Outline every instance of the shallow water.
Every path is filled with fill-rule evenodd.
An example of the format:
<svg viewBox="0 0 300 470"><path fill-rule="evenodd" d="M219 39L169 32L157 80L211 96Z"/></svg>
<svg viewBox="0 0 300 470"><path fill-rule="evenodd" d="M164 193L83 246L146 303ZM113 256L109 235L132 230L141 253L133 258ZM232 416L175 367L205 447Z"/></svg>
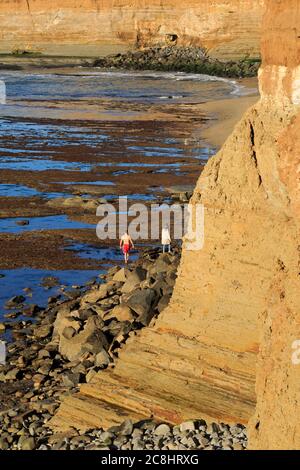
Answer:
<svg viewBox="0 0 300 470"><path fill-rule="evenodd" d="M79 257L86 259L95 259L103 261L107 261L109 264L113 261L117 262L122 263L124 258L122 253L119 247L100 247L89 245L82 243L75 243L70 245L67 249L71 251L78 252ZM130 260L135 261L138 256L138 251L132 251L131 253Z"/></svg>
<svg viewBox="0 0 300 470"><path fill-rule="evenodd" d="M237 94L243 91L234 80L197 74L158 72L103 71L99 69L83 69L78 68L54 71L44 71L26 74L22 71L13 72L7 71L1 71L0 78L5 81L8 98L16 100L19 104L20 100L27 101L33 99L37 101L56 100L82 100L102 98L131 100L145 102L155 102L172 99L181 102L188 102L194 99L195 94L201 94L202 101L210 101L213 94L216 99L222 98L225 93Z"/></svg>
<svg viewBox="0 0 300 470"><path fill-rule="evenodd" d="M52 192L50 193L36 190L36 189L21 185L15 184L4 184L0 183L0 197L31 197L36 196L43 197L49 199L58 198L67 196L67 192Z"/></svg>
<svg viewBox="0 0 300 470"><path fill-rule="evenodd" d="M13 184L4 184L0 183L0 191L1 197L29 197L36 196L40 194L36 189L21 185Z"/></svg>
<svg viewBox="0 0 300 470"><path fill-rule="evenodd" d="M25 232L40 230L44 230L83 229L89 229L94 227L94 225L89 224L69 219L66 215L55 215L53 216L35 217L21 218L23 217L12 218L0 219L0 233L13 233L17 234ZM23 220L29 221L29 225L18 225L18 222L24 221Z"/></svg>
<svg viewBox="0 0 300 470"><path fill-rule="evenodd" d="M66 288L70 288L74 285L82 285L94 278L98 278L99 275L104 273L103 269L98 271L92 270L77 270L55 271L51 271L28 268L20 268L22 269L6 270L0 270L0 274L4 274L4 277L0 277L0 304L2 311L0 309L0 319L3 318L3 314L8 313L8 310L3 309L3 306L7 300L16 295L23 295L26 299L25 304L36 304L40 306L46 305L47 299L51 296L59 295L61 286L65 286ZM54 277L59 279L59 285L46 290L41 284L44 277ZM30 295L24 293L23 289L25 289L30 287L31 291Z"/></svg>

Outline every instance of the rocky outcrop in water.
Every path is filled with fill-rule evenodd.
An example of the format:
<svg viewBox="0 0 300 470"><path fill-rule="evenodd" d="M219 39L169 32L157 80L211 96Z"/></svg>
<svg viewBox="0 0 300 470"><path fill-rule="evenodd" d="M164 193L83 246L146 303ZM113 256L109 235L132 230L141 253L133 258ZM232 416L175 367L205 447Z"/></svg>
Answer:
<svg viewBox="0 0 300 470"><path fill-rule="evenodd" d="M95 56L113 46L145 46L161 44L195 45L207 48L211 54L220 57L232 57L257 56L259 48L260 29L264 0L191 0L181 3L176 0L148 0L144 1L136 0L129 2L106 0L86 0L79 2L66 0L56 1L30 0L0 0L0 23L1 51L26 51L57 52L74 55L91 52Z"/></svg>
<svg viewBox="0 0 300 470"><path fill-rule="evenodd" d="M231 77L235 78L252 77L256 76L260 65L260 60L245 59L238 61L221 61L215 58L212 58L207 55L206 51L198 47L186 47L168 46L166 47L154 47L145 49L142 51L128 52L125 54L118 54L109 56L96 60L93 65L97 67L108 68L142 70L171 71L204 74L222 77Z"/></svg>

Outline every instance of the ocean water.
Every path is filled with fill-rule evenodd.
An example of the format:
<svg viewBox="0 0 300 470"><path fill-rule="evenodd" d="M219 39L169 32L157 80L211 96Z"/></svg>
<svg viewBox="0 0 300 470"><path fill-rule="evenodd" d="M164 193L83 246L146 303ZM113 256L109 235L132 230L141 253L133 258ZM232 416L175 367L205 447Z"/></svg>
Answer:
<svg viewBox="0 0 300 470"><path fill-rule="evenodd" d="M232 80L196 74L143 72L113 72L96 69L72 69L21 71L0 71L0 78L6 85L6 104L0 104L0 197L28 198L34 196L53 198L67 195L65 185L81 184L116 187L117 183L112 178L133 175L137 182L141 172L147 170L153 174L153 187L160 175L170 175L181 176L184 184L185 168L189 162L199 164L208 160L216 151L200 139L191 137L184 123L190 112L189 107L195 104L231 97L232 99L253 92ZM99 271L49 271L33 269L29 266L14 270L1 270L1 255L0 263L0 296L0 320L4 304L9 297L23 293L22 289L30 286L33 290L33 297L27 300L44 305L51 292L44 291L40 284L43 277L55 274L66 286L83 283L100 272L104 260L108 267L111 261L123 261L120 252L114 248L102 250L88 244L74 243L73 250L82 258L99 259ZM0 234L12 233L16 234L36 230L94 228L89 224L71 220L65 215L38 217L2 218L0 206ZM157 189L130 195L131 200L156 201ZM52 178L61 185L61 190L48 188L41 192L32 182L40 182L43 175L43 184ZM183 112L180 124L170 122L170 113L177 113ZM16 223L21 219L29 219L29 225L20 226ZM166 109L169 114L168 119L160 119ZM114 198L114 194L106 194L109 200ZM26 178L31 179L31 184L26 185ZM91 182L87 176L96 175ZM21 183L18 174L23 176Z"/></svg>

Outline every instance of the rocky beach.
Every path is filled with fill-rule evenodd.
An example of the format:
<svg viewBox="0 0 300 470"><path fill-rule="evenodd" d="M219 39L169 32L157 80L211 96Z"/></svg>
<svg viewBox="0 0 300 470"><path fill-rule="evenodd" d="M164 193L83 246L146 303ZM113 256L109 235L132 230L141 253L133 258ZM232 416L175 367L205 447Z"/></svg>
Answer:
<svg viewBox="0 0 300 470"><path fill-rule="evenodd" d="M91 450L106 451L109 462L113 451L159 451L163 457L174 451L180 454L205 450L300 450L299 408L300 379L299 261L300 49L300 0L199 0L189 0L183 7L174 0L123 3L97 0L45 2L38 0L0 0L0 90L0 451L4 451ZM134 239L128 265L119 240L128 241L127 228ZM173 216L166 222L162 214L173 209Z"/></svg>
<svg viewBox="0 0 300 470"><path fill-rule="evenodd" d="M13 316L22 320L6 321L1 324L1 329L9 331L12 340L8 345L7 366L1 367L0 382L0 398L1 402L0 419L1 427L0 450L25 450L74 450L78 449L93 450L140 450L144 449L161 450L211 449L242 450L247 447L247 435L244 425L208 424L203 420L184 422L176 426L149 420L137 422L126 420L121 424L104 429L97 427L83 431L71 430L57 433L50 422L63 398L77 392L81 384L90 382L95 374L101 370L114 367L121 349L129 337L134 337L138 331L153 322L168 304L173 291L180 255L180 248L174 246L172 254L162 254L159 249L146 249L137 261L128 268L114 267L99 279L84 286L74 286L72 290L64 291L57 298L49 298L47 307L43 309L23 306L24 297L15 297L9 300L6 307L14 311Z"/></svg>

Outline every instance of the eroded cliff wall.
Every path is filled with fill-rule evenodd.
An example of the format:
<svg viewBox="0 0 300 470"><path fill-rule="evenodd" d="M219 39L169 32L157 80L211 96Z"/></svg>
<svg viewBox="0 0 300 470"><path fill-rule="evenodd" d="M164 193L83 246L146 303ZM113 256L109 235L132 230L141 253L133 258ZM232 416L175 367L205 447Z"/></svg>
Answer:
<svg viewBox="0 0 300 470"><path fill-rule="evenodd" d="M152 325L130 339L121 351L115 369L99 373L89 384L83 386L80 394L65 401L51 424L62 428L74 425L82 428L97 425L107 426L124 420L125 415L134 418L153 417L175 423L188 418L205 417L212 420L246 422L255 413L250 423L251 447L256 448L299 448L299 381L300 367L292 362L292 343L300 338L299 251L299 130L299 22L300 0L268 0L264 31L263 48L264 61L260 73L261 100L247 112L219 153L209 161L197 184L192 200L193 204L202 203L205 208L205 242L202 250L190 251L185 241L178 279L170 305Z"/></svg>
<svg viewBox="0 0 300 470"><path fill-rule="evenodd" d="M281 267L274 275L267 294L265 309L261 312L260 321L261 346L258 360L256 389L257 397L257 404L255 416L249 423L251 448L260 449L300 449L300 443L300 278L300 150L300 0L281 1L271 1L269 6L272 16L266 18L267 31L263 43L264 61L260 76L263 103L266 109L270 102L275 104L278 109L287 109L294 105L295 115L287 126L283 126L276 142L276 169L278 176L278 188L287 194L287 203L284 209L286 220L285 225L288 237L280 241L280 245L286 244L295 259L281 259Z"/></svg>
<svg viewBox="0 0 300 470"><path fill-rule="evenodd" d="M167 34L178 35L178 44L193 44L207 47L213 55L224 57L242 57L246 55L257 56L259 52L259 44L261 29L261 22L264 0L189 0L182 2L175 0L86 0L79 2L75 0L0 0L0 51L10 51L17 48L25 48L47 52L71 51L75 54L81 50L79 46L87 46L83 50L94 54L102 52L100 46L111 45L127 45L132 46L138 42L140 45L165 44ZM73 44L73 48L66 47ZM64 48L58 48L64 44Z"/></svg>

